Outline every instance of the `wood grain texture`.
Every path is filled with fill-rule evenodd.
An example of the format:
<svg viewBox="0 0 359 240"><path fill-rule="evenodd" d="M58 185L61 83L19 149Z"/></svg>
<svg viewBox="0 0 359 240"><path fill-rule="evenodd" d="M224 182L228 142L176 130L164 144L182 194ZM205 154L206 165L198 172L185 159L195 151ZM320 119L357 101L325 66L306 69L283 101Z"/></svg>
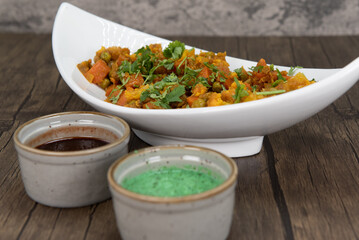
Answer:
<svg viewBox="0 0 359 240"><path fill-rule="evenodd" d="M236 191L236 202L231 231L228 239L359 239L359 207L357 203L359 196L359 110L359 87L357 83L352 89L324 110L312 117L292 127L265 137L261 152L254 156L235 159L239 169L239 173ZM0 148L0 239L121 239L116 226L111 200L81 208L65 209L47 207L33 201L27 196L23 186L12 137L19 125L35 117L57 112L83 110L95 111L75 95L68 87L59 74L53 59L51 47L51 37L47 35L21 34L8 34L0 33L0 54L7 57L0 59L0 74L7 77L0 77ZM263 57L270 63L281 65L296 65L321 68L342 67L359 55L359 36L329 37L179 37L164 36L170 39L179 39L189 45L212 51L227 51L228 55L257 61ZM131 132L130 151L149 146Z"/></svg>

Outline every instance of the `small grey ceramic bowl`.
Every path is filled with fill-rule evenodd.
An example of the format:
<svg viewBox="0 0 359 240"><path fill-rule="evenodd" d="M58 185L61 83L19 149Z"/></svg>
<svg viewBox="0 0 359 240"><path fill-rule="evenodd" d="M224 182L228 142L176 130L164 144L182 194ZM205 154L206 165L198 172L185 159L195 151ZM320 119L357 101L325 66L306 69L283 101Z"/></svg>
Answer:
<svg viewBox="0 0 359 240"><path fill-rule="evenodd" d="M218 152L204 148L178 145L176 146L165 146L146 148L129 154L121 158L112 164L108 172L108 177L118 228L123 239L130 240L146 239L151 240L172 240L195 239L218 240L225 239L229 234L233 213L236 181L238 172L235 162L230 158ZM163 166L192 166L206 167L213 172L222 175L224 182L218 186L202 193L178 197L159 197L143 195L129 191L121 186L122 181L127 177L131 177L148 170Z"/></svg>
<svg viewBox="0 0 359 240"><path fill-rule="evenodd" d="M56 207L77 207L84 206L108 199L110 195L106 178L106 174L109 167L119 157L128 153L128 146L130 131L128 124L123 120L117 117L100 113L92 112L66 112L40 117L32 120L20 126L16 131L14 135L14 140L20 166L22 178L27 194L34 200L45 205ZM73 137L89 137L98 138L109 142L109 144L99 147L86 150L59 152L37 149L35 147L55 139L71 138Z"/></svg>

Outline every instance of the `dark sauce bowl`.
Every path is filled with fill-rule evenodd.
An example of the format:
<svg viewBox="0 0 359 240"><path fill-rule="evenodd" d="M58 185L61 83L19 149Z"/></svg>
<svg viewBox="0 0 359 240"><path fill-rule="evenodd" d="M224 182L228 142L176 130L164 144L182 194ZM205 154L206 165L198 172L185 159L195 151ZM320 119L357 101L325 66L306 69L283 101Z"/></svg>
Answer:
<svg viewBox="0 0 359 240"><path fill-rule="evenodd" d="M64 112L40 117L29 121L20 126L16 131L14 135L14 140L20 166L22 178L27 194L34 200L45 205L56 207L78 207L93 204L110 198L106 176L107 171L110 165L119 157L128 153L128 145L130 134L130 129L128 124L120 118L105 114L94 112ZM84 150L66 151L54 151L38 149L36 147L51 141L60 139L77 138L93 138L100 139L109 143L101 146Z"/></svg>

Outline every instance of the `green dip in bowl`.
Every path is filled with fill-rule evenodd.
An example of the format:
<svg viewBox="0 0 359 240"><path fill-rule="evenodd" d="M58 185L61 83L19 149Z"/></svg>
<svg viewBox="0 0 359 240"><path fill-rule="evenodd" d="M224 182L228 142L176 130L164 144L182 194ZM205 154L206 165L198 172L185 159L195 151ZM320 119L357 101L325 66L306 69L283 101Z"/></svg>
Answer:
<svg viewBox="0 0 359 240"><path fill-rule="evenodd" d="M167 240L198 239L215 240L226 239L230 229L234 205L235 189L238 171L236 163L230 158L218 152L205 148L178 145L174 146L161 146L146 148L131 153L114 162L108 172L108 177L118 228L123 239L142 239Z"/></svg>

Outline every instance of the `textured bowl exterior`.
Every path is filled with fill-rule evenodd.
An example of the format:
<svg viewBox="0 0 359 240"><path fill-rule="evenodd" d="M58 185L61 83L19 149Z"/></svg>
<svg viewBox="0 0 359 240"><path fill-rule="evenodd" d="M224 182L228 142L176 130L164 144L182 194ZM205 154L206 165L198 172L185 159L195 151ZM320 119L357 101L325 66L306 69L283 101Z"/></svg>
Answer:
<svg viewBox="0 0 359 240"><path fill-rule="evenodd" d="M167 240L198 239L217 240L226 239L229 233L232 219L238 170L236 165L233 160L217 152L212 151L208 149L185 146L161 146L140 150L139 152L130 154L115 162L108 171L108 178L116 217L117 225L123 239L130 240L144 239L151 240ZM226 181L219 186L203 193L181 197L170 198L166 198L147 196L130 192L116 183L132 172L144 166L149 167L153 164L167 165L186 164L194 164L211 168L220 169L226 177Z"/></svg>
<svg viewBox="0 0 359 240"><path fill-rule="evenodd" d="M120 121L116 118L102 114L86 112L71 112L51 115L39 118L24 124L15 132L14 140L20 166L22 179L27 193L33 200L42 204L54 207L78 207L93 204L110 198L110 194L107 183L106 174L109 167L117 158L128 153L129 131L129 126L122 120ZM104 146L88 150L67 152L56 152L40 150L28 145L27 142L38 135L47 128L55 129L68 125L70 122L74 126L88 126L102 128L110 123L115 125L118 129L114 134L118 136L118 140ZM85 115L87 119L86 123L80 124L68 118L83 119ZM89 119L97 119L93 122L89 122Z"/></svg>
<svg viewBox="0 0 359 240"><path fill-rule="evenodd" d="M148 203L148 204L128 198L111 189L115 214L116 216L117 226L120 231L122 238L126 240L136 240L140 239L155 240L178 240L189 239L224 240L229 234L232 218L235 194L234 189L234 185L225 191L209 199L204 199L193 202L170 204L162 204Z"/></svg>
<svg viewBox="0 0 359 240"><path fill-rule="evenodd" d="M110 193L108 189L107 181L105 176L109 167L118 157L127 153L127 145L124 143L117 147L91 156L72 157L65 157L62 159L73 163L59 165L48 163L44 163L44 161L58 160L59 157L41 156L28 152L22 149L16 148L18 152L18 158L20 166L22 179L27 194L35 201L48 206L57 207L78 207L90 205L110 198ZM88 157L94 160L90 162L85 162Z"/></svg>

